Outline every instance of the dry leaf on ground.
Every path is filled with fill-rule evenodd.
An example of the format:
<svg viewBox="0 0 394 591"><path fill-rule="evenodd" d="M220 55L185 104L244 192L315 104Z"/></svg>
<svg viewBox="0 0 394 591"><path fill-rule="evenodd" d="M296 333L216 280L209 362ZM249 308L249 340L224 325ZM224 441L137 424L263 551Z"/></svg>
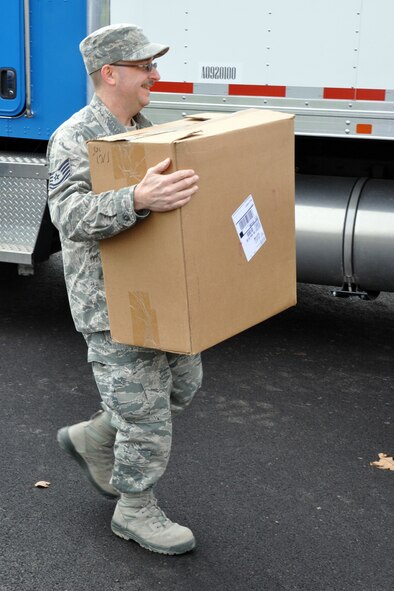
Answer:
<svg viewBox="0 0 394 591"><path fill-rule="evenodd" d="M49 487L51 483L47 481L37 481L34 486L40 488L47 488Z"/></svg>
<svg viewBox="0 0 394 591"><path fill-rule="evenodd" d="M379 453L379 461L374 461L369 464L383 470L389 470L394 471L394 461L393 457L391 457L383 453Z"/></svg>

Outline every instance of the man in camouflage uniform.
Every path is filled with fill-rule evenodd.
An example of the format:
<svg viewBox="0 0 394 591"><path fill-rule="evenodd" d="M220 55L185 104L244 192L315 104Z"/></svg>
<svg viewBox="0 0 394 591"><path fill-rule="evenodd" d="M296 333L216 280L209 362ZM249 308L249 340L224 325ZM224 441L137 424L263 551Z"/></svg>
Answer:
<svg viewBox="0 0 394 591"><path fill-rule="evenodd" d="M94 32L81 42L80 49L95 90L91 103L64 123L53 135L48 146L49 176L48 198L51 217L60 234L66 282L71 310L76 328L86 337L88 356L102 400L102 409L89 420L61 429L58 433L58 443L80 463L92 484L104 495L118 499L111 525L113 532L122 538L134 540L152 551L177 555L195 547L195 539L190 529L171 522L157 505L152 488L165 471L170 452L172 428L171 419L188 405L201 384L202 372L200 356L178 355L116 343L111 340L100 256L99 241L144 222L150 211L165 212L186 205L198 189L198 176L190 169L163 175L171 161L167 159L148 170L145 176L138 185L96 194L92 192L86 140L152 125L139 111L149 103L150 88L160 77L153 60L167 52L169 47L149 42L139 26L123 24L106 27Z"/></svg>

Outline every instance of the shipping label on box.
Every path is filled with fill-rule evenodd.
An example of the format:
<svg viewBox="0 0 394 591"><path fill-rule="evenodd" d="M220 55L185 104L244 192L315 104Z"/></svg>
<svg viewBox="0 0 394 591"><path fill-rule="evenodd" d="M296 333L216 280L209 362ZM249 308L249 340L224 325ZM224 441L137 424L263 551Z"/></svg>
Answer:
<svg viewBox="0 0 394 591"><path fill-rule="evenodd" d="M249 195L232 216L233 221L245 254L247 261L249 261L263 245L266 241L266 237L253 199L252 195Z"/></svg>

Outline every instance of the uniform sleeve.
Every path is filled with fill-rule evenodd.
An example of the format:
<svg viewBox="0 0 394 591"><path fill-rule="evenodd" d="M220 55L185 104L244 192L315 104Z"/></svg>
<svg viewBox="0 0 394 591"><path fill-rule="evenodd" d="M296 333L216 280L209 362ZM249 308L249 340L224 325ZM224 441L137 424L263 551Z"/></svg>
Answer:
<svg viewBox="0 0 394 591"><path fill-rule="evenodd" d="M79 129L71 128L64 130L59 130L50 141L48 148L49 180L48 187L48 202L52 222L63 236L71 240L80 242L101 240L113 236L126 229L132 227L135 223L149 214L147 209L136 214L133 204L135 186L126 187L118 190L104 192L96 194L92 191L89 161L86 141Z"/></svg>

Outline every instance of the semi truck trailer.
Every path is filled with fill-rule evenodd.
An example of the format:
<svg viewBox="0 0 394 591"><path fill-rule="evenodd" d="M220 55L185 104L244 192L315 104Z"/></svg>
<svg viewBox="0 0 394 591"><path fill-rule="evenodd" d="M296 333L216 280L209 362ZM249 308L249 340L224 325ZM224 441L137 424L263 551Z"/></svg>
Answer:
<svg viewBox="0 0 394 591"><path fill-rule="evenodd" d="M153 88L145 115L157 124L204 112L231 112L251 108L275 110L295 114L295 152L297 281L331 286L334 295L374 298L382 291L394 292L394 43L391 28L394 21L394 3L390 0L332 0L328 3L323 0L244 0L241 4L219 1L214 3L203 0L148 0L143 3L131 0L0 0L4 23L0 40L0 261L17 265L20 273L32 273L35 266L60 248L57 234L50 221L46 201L47 170L45 156L48 139L57 126L89 101L92 92L78 48L79 42L88 33L109 23L131 22L141 25L148 37L172 47L159 63L161 79Z"/></svg>

